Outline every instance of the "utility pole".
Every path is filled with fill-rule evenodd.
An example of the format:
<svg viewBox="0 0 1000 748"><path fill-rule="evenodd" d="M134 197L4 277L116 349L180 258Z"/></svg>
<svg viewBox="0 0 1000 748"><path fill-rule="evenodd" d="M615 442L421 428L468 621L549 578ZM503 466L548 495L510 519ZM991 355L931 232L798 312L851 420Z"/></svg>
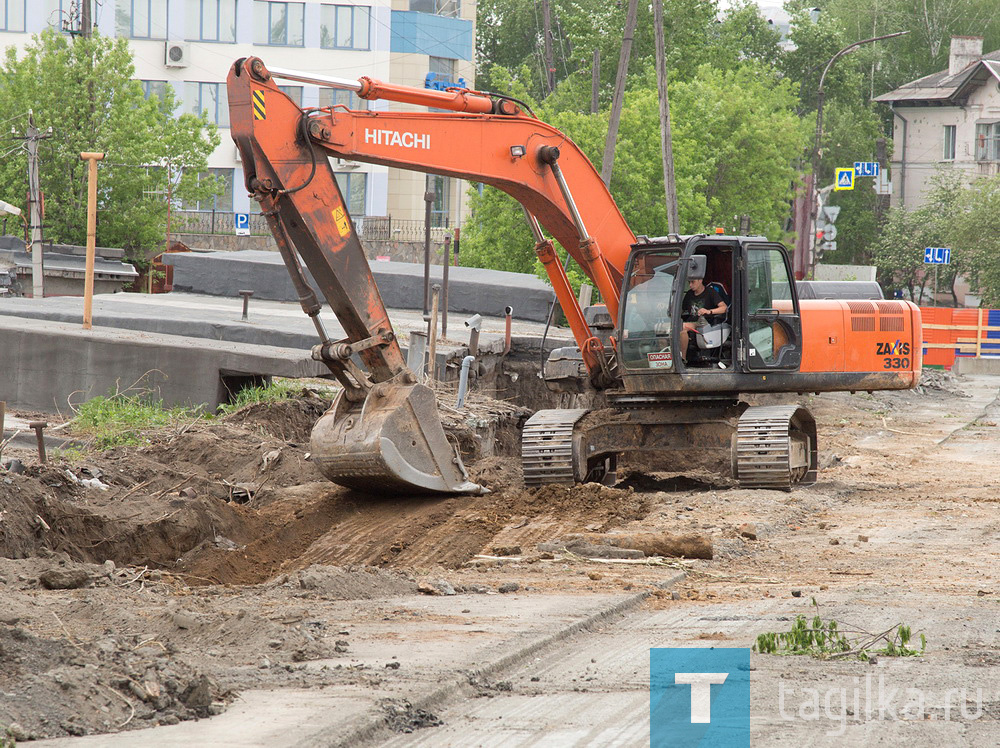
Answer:
<svg viewBox="0 0 1000 748"><path fill-rule="evenodd" d="M28 158L29 212L32 265L33 298L44 298L44 269L42 243L42 233L41 196L38 159L38 141L51 137L51 127L46 133L41 133L34 124L33 112L29 110L28 118L29 124L24 137Z"/></svg>
<svg viewBox="0 0 1000 748"><path fill-rule="evenodd" d="M79 0L81 9L81 22L80 35L85 38L90 38L92 35L92 20L90 0Z"/></svg>
<svg viewBox="0 0 1000 748"><path fill-rule="evenodd" d="M886 213L889 207L890 199L890 194L876 194L875 205L875 217L877 226L881 226L885 222ZM876 139L876 159L879 164L880 174L886 175L888 166L886 140L883 136Z"/></svg>
<svg viewBox="0 0 1000 748"><path fill-rule="evenodd" d="M598 112L599 106L600 70L600 49L596 48L593 55L592 72L592 84L591 113L594 114Z"/></svg>
<svg viewBox="0 0 1000 748"><path fill-rule="evenodd" d="M666 206L668 222L668 233L679 234L679 223L672 146L666 66L662 0L654 0L655 45L662 155L665 189Z"/></svg>
<svg viewBox="0 0 1000 748"><path fill-rule="evenodd" d="M601 176L606 186L610 185L614 161L614 153L624 96L625 83L634 33L637 21L637 0L629 0L623 40L616 79L615 89L607 137L602 161Z"/></svg>
<svg viewBox="0 0 1000 748"><path fill-rule="evenodd" d="M543 27L544 41L544 53L545 63L547 92L550 93L554 90L555 84L555 70L552 49L551 21L549 0L542 0Z"/></svg>

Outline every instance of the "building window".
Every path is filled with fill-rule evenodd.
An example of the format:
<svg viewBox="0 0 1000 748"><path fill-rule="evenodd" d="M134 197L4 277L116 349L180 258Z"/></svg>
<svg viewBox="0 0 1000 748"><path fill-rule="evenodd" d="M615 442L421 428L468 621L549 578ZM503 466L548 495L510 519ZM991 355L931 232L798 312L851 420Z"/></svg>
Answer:
<svg viewBox="0 0 1000 748"><path fill-rule="evenodd" d="M370 48L370 7L364 6L336 5L329 5L323 4L321 8L321 47L326 48L361 49L366 50Z"/></svg>
<svg viewBox="0 0 1000 748"><path fill-rule="evenodd" d="M140 39L167 39L167 0L122 0L115 6L116 34L121 37Z"/></svg>
<svg viewBox="0 0 1000 748"><path fill-rule="evenodd" d="M236 0L186 0L186 36L187 40L231 43L236 43Z"/></svg>
<svg viewBox="0 0 1000 748"><path fill-rule="evenodd" d="M336 173L335 176L340 189L348 206L349 213L353 216L361 216L365 215L367 184L367 173Z"/></svg>
<svg viewBox="0 0 1000 748"><path fill-rule="evenodd" d="M988 122L986 123L977 123L976 128L975 157L976 161L1000 161L1000 122Z"/></svg>
<svg viewBox="0 0 1000 748"><path fill-rule="evenodd" d="M167 82L155 80L140 80L142 86L145 98L148 99L154 96L163 101L166 97Z"/></svg>
<svg viewBox="0 0 1000 748"><path fill-rule="evenodd" d="M279 85L278 88L294 102L298 107L302 108L302 98L303 88L302 86L288 85Z"/></svg>
<svg viewBox="0 0 1000 748"><path fill-rule="evenodd" d="M255 43L264 45L287 46L304 46L304 3L270 2L255 0L254 6L255 26Z"/></svg>
<svg viewBox="0 0 1000 748"><path fill-rule="evenodd" d="M233 198L234 168L210 168L205 172L199 173L199 183L207 177L215 177L217 185L220 189L219 193L201 200L185 203L184 210L199 211L208 211L233 212Z"/></svg>
<svg viewBox="0 0 1000 748"><path fill-rule="evenodd" d="M185 87L185 111L198 115L205 111L208 120L224 128L229 128L229 109L225 84L212 83L186 82Z"/></svg>
<svg viewBox="0 0 1000 748"><path fill-rule="evenodd" d="M449 17L458 17L460 13L460 0L410 0L409 5L409 10Z"/></svg>
<svg viewBox="0 0 1000 748"><path fill-rule="evenodd" d="M341 105L354 110L368 110L369 106L368 100L360 98L354 91L329 88L319 88L319 106L324 108L331 107L335 105Z"/></svg>
<svg viewBox="0 0 1000 748"><path fill-rule="evenodd" d="M0 0L0 30L5 31L25 31L25 14L26 0Z"/></svg>
<svg viewBox="0 0 1000 748"><path fill-rule="evenodd" d="M954 160L956 151L956 125L944 125L944 131L943 154L943 160Z"/></svg>
<svg viewBox="0 0 1000 748"><path fill-rule="evenodd" d="M451 179L447 177L438 175L427 175L426 190L434 192L434 200L431 207L431 222L433 227L449 227L450 213Z"/></svg>

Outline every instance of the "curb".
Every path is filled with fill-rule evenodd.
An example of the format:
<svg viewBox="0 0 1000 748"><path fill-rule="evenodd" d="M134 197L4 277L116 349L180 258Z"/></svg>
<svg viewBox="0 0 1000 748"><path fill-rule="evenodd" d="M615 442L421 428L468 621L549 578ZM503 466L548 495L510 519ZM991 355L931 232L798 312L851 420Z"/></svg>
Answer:
<svg viewBox="0 0 1000 748"><path fill-rule="evenodd" d="M504 656L479 668L460 671L458 675L423 697L411 702L413 709L429 711L439 708L470 687L470 680L496 675L521 663L538 653L575 635L610 619L622 616L636 608L652 595L652 591L644 591L625 598L593 613L585 618L527 644ZM366 723L350 730L348 734L331 740L326 729L316 734L301 744L305 746L357 747L392 734L384 717L376 716ZM683 571L658 584L661 589L670 588L687 577Z"/></svg>

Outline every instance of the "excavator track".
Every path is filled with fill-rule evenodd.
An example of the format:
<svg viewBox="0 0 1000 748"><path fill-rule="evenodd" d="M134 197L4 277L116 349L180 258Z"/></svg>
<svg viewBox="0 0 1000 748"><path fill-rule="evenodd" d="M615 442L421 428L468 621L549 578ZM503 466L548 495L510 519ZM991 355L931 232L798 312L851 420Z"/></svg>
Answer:
<svg viewBox="0 0 1000 748"><path fill-rule="evenodd" d="M741 487L790 490L795 485L810 485L816 482L816 434L815 421L806 409L795 406L757 406L748 408L739 419L733 450L733 471Z"/></svg>
<svg viewBox="0 0 1000 748"><path fill-rule="evenodd" d="M572 485L577 481L574 456L574 426L589 411L585 409L552 409L538 411L525 423L522 434L522 465L525 485L529 487L552 483Z"/></svg>

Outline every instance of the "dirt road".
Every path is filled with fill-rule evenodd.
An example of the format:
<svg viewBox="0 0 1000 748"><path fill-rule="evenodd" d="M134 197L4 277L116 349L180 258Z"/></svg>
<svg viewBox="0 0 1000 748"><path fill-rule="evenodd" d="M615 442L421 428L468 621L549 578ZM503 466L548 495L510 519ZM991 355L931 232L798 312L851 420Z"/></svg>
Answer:
<svg viewBox="0 0 1000 748"><path fill-rule="evenodd" d="M144 732L68 739L67 745L206 744L225 734L233 745L296 745L394 741L398 745L646 744L648 737L648 649L667 646L749 646L761 632L783 630L816 599L822 616L877 632L903 622L928 637L924 657L878 658L877 663L753 655L753 732L761 744L997 744L1000 711L1000 639L996 454L1000 445L997 377L934 377L923 391L807 397L821 427L822 473L818 485L790 493L739 490L709 476L635 475L612 489L593 486L525 492L510 461L486 458L474 468L495 493L472 500L375 500L322 483L302 457L312 410L308 403L154 436L150 447L101 455L88 466L50 466L0 484L0 595L0 724L14 723L20 738L104 733L163 725ZM628 563L537 551L537 545L580 533L693 533L712 539L714 559ZM866 683L901 690L889 705L896 714L920 693L924 704L905 721L865 710ZM86 577L79 589L47 589L41 580L60 572ZM108 491L80 486L64 473L68 467L77 479L98 472Z"/></svg>

